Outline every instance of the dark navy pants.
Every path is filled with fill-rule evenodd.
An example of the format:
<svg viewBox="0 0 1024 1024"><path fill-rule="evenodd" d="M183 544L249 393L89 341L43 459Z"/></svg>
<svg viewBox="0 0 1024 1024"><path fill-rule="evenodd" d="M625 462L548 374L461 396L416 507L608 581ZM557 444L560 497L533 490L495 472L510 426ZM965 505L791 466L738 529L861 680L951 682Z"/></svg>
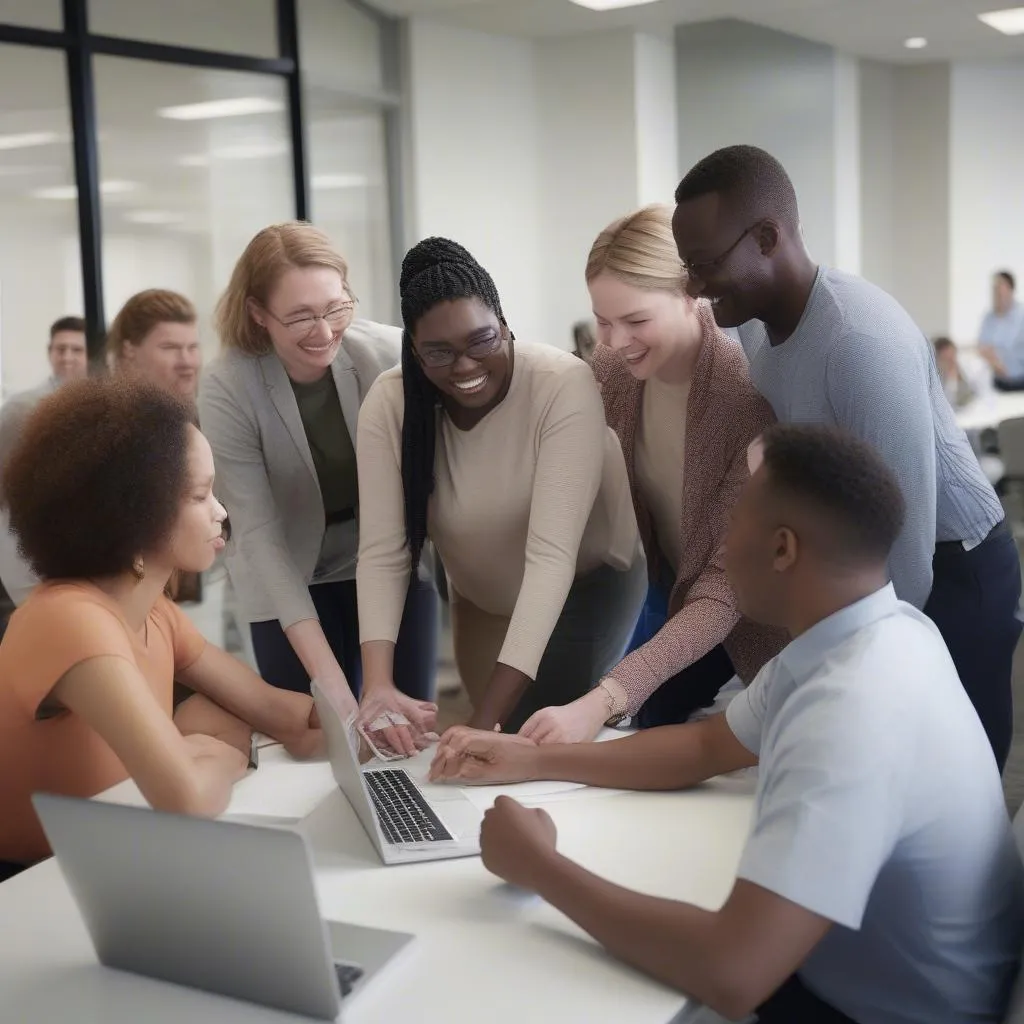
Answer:
<svg viewBox="0 0 1024 1024"><path fill-rule="evenodd" d="M433 583L414 577L409 588L395 652L394 675L396 685L404 693L417 699L433 700L436 680L438 622L438 597ZM326 637L356 697L360 694L362 678L356 587L355 580L311 585L309 591ZM309 677L277 620L251 623L251 632L255 656L260 673L267 682L280 688L309 693Z"/></svg>
<svg viewBox="0 0 1024 1024"><path fill-rule="evenodd" d="M959 542L937 543L933 561L933 587L924 610L940 630L960 676L962 684L976 710L992 746L1001 773L1006 762L1013 734L1012 668L1014 652L1023 626L1018 615L1021 592L1020 560L1010 529L1005 521L996 526L982 544L967 552Z"/></svg>

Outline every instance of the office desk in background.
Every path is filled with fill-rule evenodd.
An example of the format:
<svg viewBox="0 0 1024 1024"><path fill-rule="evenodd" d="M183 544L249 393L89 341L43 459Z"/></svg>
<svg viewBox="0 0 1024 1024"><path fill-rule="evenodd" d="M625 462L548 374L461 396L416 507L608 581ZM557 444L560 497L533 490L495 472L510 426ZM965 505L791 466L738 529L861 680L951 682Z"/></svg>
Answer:
<svg viewBox="0 0 1024 1024"><path fill-rule="evenodd" d="M1000 422L1024 416L1024 392L996 392L978 400L956 413L956 419L959 426L966 431L979 431L990 428L997 428Z"/></svg>
<svg viewBox="0 0 1024 1024"><path fill-rule="evenodd" d="M295 764L273 748L262 753L260 769L239 784L227 816L296 828L307 837L314 857L317 886L323 917L413 932L418 938L412 949L342 1014L346 1024L476 1024L518 1024L525 1019L573 1024L662 1024L691 1020L698 1009L686 999L612 959L569 920L539 899L512 890L487 872L476 858L383 868L325 763ZM51 859L0 886L0 1017L6 1024L66 1021L76 1024L297 1024L297 1017L101 968L57 865ZM686 793L622 793L548 783L523 786L517 794L548 811L559 829L559 850L610 880L654 895L685 900L709 909L719 907L731 889L750 818L754 779L723 778ZM483 808L509 787L465 790ZM135 803L141 799L128 783L105 797ZM422 754L411 769L421 779L428 759Z"/></svg>

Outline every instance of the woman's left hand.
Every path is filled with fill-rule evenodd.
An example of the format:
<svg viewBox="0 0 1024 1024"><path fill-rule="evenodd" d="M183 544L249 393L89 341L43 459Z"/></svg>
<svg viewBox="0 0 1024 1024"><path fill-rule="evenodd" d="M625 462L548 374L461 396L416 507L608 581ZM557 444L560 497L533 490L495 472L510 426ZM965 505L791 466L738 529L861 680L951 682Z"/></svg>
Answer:
<svg viewBox="0 0 1024 1024"><path fill-rule="evenodd" d="M520 729L520 735L538 744L575 743L591 741L597 736L608 717L607 706L600 691L591 692L565 706L549 706L534 713Z"/></svg>

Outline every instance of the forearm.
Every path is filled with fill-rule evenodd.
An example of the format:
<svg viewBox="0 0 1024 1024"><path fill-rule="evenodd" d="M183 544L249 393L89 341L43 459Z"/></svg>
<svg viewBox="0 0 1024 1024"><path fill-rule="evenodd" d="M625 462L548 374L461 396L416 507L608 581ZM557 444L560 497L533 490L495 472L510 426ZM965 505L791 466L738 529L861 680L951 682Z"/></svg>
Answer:
<svg viewBox="0 0 1024 1024"><path fill-rule="evenodd" d="M284 630L288 640L311 680L322 678L344 676L341 667L327 640L319 620L315 619L304 619L293 624Z"/></svg>
<svg viewBox="0 0 1024 1024"><path fill-rule="evenodd" d="M394 686L394 661L395 643L384 640L366 641L361 644L361 654L363 674L363 691L368 692L380 687Z"/></svg>
<svg viewBox="0 0 1024 1024"><path fill-rule="evenodd" d="M495 667L480 706L474 709L474 713L469 723L472 727L487 730L493 729L496 724L503 724L512 713L523 693L532 681L526 674L498 661Z"/></svg>
<svg viewBox="0 0 1024 1024"><path fill-rule="evenodd" d="M186 806L180 809L187 813L207 817L215 817L224 812L230 801L234 784L245 775L248 759L232 748L226 748L223 752L213 753L204 752L196 754L193 759L193 792Z"/></svg>
<svg viewBox="0 0 1024 1024"><path fill-rule="evenodd" d="M731 1000L724 979L728 954L718 936L717 915L683 903L648 896L619 887L591 873L556 852L538 866L535 887L538 894L572 920L616 957L662 982L714 1008L727 1006Z"/></svg>
<svg viewBox="0 0 1024 1024"><path fill-rule="evenodd" d="M755 764L757 759L737 742L729 731L722 715L705 721L644 730L622 739L599 743L540 746L535 753L534 779L576 782L597 787L659 791L672 791L688 788L717 775Z"/></svg>

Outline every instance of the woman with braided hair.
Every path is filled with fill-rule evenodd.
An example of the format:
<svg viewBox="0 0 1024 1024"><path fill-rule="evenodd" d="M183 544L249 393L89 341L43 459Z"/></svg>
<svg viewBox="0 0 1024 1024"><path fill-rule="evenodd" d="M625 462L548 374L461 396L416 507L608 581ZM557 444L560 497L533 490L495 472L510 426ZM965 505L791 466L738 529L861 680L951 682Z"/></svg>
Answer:
<svg viewBox="0 0 1024 1024"><path fill-rule="evenodd" d="M367 396L360 415L356 450L363 510L357 578L365 698L383 701L393 692L392 661L405 590L428 540L435 546L448 573L456 664L474 709L471 725L514 732L539 708L568 703L590 690L623 653L645 596L646 574L621 447L605 422L600 395L589 366L569 354L544 345L517 345L508 325L492 278L461 245L443 238L429 238L411 249L403 263L400 288L404 326L401 367L383 373Z"/></svg>

